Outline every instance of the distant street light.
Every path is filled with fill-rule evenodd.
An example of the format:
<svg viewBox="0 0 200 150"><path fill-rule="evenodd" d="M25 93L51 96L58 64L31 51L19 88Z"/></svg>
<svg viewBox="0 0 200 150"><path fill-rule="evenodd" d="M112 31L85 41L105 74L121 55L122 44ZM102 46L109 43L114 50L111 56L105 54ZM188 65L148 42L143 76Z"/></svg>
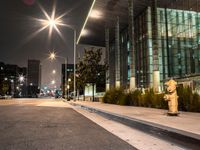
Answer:
<svg viewBox="0 0 200 150"><path fill-rule="evenodd" d="M19 75L19 79L20 83L24 82L25 81L25 77L23 75Z"/></svg>
<svg viewBox="0 0 200 150"><path fill-rule="evenodd" d="M30 37L36 35L42 31L47 28L49 28L49 37L51 36L53 28L56 31L60 37L64 40L64 38L58 27L59 26L63 26L72 29L74 33L74 101L76 97L76 62L76 43L79 43L81 37L84 32L86 33L86 32L82 30L84 30L90 14L94 18L99 18L103 15L102 14L101 12L97 10L91 14L93 8L95 4L96 0L93 0L93 1L90 8L87 16L84 22L83 26L81 30L81 33L77 39L77 42L76 39L76 30L72 27L67 24L63 23L61 19L68 13L66 12L64 13L59 16L56 17L56 6L54 5L52 10L51 15L48 14L43 7L39 4L39 6L41 10L46 18L47 19L44 19L34 18L41 23L42 27L43 28L41 28ZM54 58L53 56L52 54L52 58Z"/></svg>
<svg viewBox="0 0 200 150"><path fill-rule="evenodd" d="M51 83L53 86L55 84L55 80L52 80Z"/></svg>
<svg viewBox="0 0 200 150"><path fill-rule="evenodd" d="M67 88L68 92L68 96L69 98L69 93L70 87L69 83L71 82L71 78L68 78L68 83Z"/></svg>
<svg viewBox="0 0 200 150"><path fill-rule="evenodd" d="M67 88L67 92L68 90L67 97L68 99L69 97L69 93L70 85L68 83Z"/></svg>
<svg viewBox="0 0 200 150"><path fill-rule="evenodd" d="M51 52L49 57L51 60L55 60L56 59L56 55L55 52Z"/></svg>
<svg viewBox="0 0 200 150"><path fill-rule="evenodd" d="M51 35L53 29L55 29L60 36L63 37L57 26L63 26L73 30L74 34L74 99L75 101L76 93L75 95L76 91L76 75L75 77L76 71L76 30L72 27L66 24L62 23L62 22L61 18L65 15L58 16L60 17L55 18L55 7L53 10L51 15L50 17L42 7L42 10L46 17L46 20L42 19L38 19L43 23L41 24L45 27L42 28L46 28L49 27L49 35ZM48 57L52 60L56 58L56 57L55 53L51 53L50 57Z"/></svg>
<svg viewBox="0 0 200 150"><path fill-rule="evenodd" d="M52 73L55 74L56 74L56 70L53 70Z"/></svg>
<svg viewBox="0 0 200 150"><path fill-rule="evenodd" d="M97 10L92 10L90 14L90 17L95 19L99 19L102 18L103 15L101 11Z"/></svg>
<svg viewBox="0 0 200 150"><path fill-rule="evenodd" d="M54 52L50 52L49 57L51 60L55 60L56 58L60 58L64 59L64 64L65 62L64 66L65 64L65 85L67 82L67 58L60 56L56 55L56 53ZM66 97L67 91L66 87L63 88L65 88L63 92L64 92L64 97ZM55 74L56 72L54 69L52 73Z"/></svg>

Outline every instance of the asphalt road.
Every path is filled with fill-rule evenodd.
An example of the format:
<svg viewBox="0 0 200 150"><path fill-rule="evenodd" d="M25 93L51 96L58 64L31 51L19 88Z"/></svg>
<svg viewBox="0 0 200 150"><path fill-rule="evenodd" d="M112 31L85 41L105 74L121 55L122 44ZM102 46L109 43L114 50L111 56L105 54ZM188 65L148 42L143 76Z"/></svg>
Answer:
<svg viewBox="0 0 200 150"><path fill-rule="evenodd" d="M64 104L61 100L56 102L51 100L21 100L16 101L0 101L0 150L134 150L135 148L120 139L75 111L71 108L67 106L63 107L61 106Z"/></svg>

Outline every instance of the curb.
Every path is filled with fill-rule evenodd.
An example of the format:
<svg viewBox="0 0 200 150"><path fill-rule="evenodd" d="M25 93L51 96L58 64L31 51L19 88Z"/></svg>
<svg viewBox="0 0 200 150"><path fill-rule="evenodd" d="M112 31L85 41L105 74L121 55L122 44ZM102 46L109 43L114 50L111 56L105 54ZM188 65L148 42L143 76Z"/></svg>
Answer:
<svg viewBox="0 0 200 150"><path fill-rule="evenodd" d="M200 149L200 136L197 134L196 134L181 130L165 126L154 123L149 122L121 115L105 111L87 106L79 104L77 104L73 102L70 102L68 103L74 106L78 106L88 111L91 111L100 115L104 117L118 122L128 126L132 128L140 130L144 132L152 135L162 139L176 144L182 147L195 150L197 149L198 150Z"/></svg>

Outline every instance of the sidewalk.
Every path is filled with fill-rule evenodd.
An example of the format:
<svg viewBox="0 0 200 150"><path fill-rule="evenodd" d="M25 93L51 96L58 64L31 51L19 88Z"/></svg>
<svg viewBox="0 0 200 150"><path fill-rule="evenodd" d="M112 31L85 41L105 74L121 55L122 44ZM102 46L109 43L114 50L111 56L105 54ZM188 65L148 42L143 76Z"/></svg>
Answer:
<svg viewBox="0 0 200 150"><path fill-rule="evenodd" d="M75 101L77 102L71 102L71 104L81 106L87 109L93 110L99 112L99 113L104 115L108 114L111 119L117 116L125 120L130 120L129 124L136 124L135 126L143 126L139 129L143 128L145 133L146 131L153 132L159 132L164 135L166 135L169 131L169 136L176 136L173 138L179 138L179 134L180 136L180 140L186 137L186 141L190 142L189 141L187 137L194 139L196 139L198 143L200 140L200 113L180 112L180 115L177 117L167 116L167 110L156 109L150 108L137 107L129 106L122 106L110 104L106 104L99 102L79 101ZM138 122L142 124L137 124L137 121ZM154 130L155 126L156 130ZM163 133L164 130L164 134Z"/></svg>

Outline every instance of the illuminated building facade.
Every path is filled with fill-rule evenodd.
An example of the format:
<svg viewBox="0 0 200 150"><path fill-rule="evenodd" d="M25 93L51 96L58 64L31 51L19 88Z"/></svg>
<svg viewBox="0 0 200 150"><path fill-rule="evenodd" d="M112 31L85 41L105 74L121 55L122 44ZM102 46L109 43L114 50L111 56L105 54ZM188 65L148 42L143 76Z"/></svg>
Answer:
<svg viewBox="0 0 200 150"><path fill-rule="evenodd" d="M163 90L163 83L170 78L173 78L179 81L183 82L187 80L187 81L191 81L193 76L196 76L195 81L200 72L200 15L198 12L191 10L183 10L167 8L157 8L157 40L158 60L159 76L160 83L159 90ZM147 7L141 14L134 19L134 39L135 61L135 66L136 88L153 88L154 83L153 80L154 65L153 54L154 52L152 34L152 18L151 7ZM131 74L130 67L131 62L130 53L130 40L128 31L128 27L120 31L120 66L121 70L120 75L120 79L121 87L128 87L130 83ZM118 73L111 70L116 66L114 62L116 58L114 47L112 42L109 51L110 55L109 62L111 71L110 76L110 83L111 87L115 87L115 81L112 81Z"/></svg>
<svg viewBox="0 0 200 150"><path fill-rule="evenodd" d="M109 67L109 69L106 74L106 85L107 89L121 87L132 90L139 88L152 88L158 92L163 90L165 81L173 78L178 81L179 84L200 87L200 12L200 0L131 0L117 1L107 0L103 3L99 0L97 1L94 7L95 10L101 10L102 14L101 19L97 21L91 18L88 22L86 27L97 33L96 36L90 40L86 40L90 38L84 38L80 41L84 43L93 44L102 43L101 28L95 28L90 25L101 26L105 31L104 45L106 48L106 61Z"/></svg>

